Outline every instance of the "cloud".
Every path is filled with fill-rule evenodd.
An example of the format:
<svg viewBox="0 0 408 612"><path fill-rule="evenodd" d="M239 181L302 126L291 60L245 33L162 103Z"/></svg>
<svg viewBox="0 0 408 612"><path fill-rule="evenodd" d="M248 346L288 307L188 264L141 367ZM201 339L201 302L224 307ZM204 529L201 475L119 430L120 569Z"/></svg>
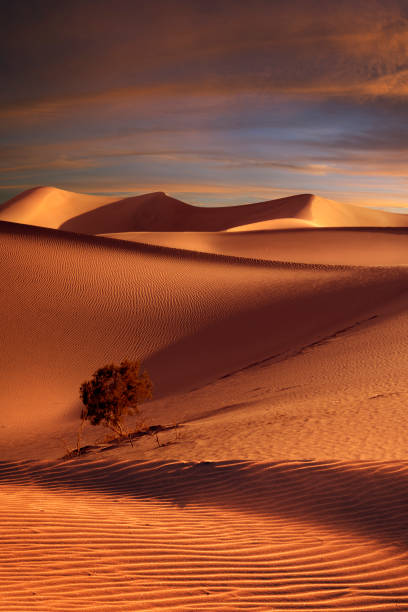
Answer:
<svg viewBox="0 0 408 612"><path fill-rule="evenodd" d="M44 115L61 111L65 108L93 104L115 105L122 100L135 100L177 95L234 95L240 92L275 93L317 97L407 96L408 20L404 0L340 0L325 9L317 0L283 2L228 0L209 6L198 0L140 2L99 0L97 10L92 0L72 1L62 6L44 1L42 11L36 12L28 0L22 0L14 6L10 3L5 18L6 27L0 50L5 58L2 81L9 84L0 94L0 104L3 113L37 114Z"/></svg>
<svg viewBox="0 0 408 612"><path fill-rule="evenodd" d="M179 126L136 129L119 135L110 133L88 138L72 137L71 133L57 135L44 142L12 144L0 148L0 172L14 181L19 177L26 183L27 176L41 176L48 171L52 181L59 174L85 173L88 177L91 171L117 174L122 167L124 175L130 172L155 178L160 172L167 181L170 171L176 176L192 174L196 177L207 174L209 182L219 180L221 175L225 177L262 176L268 171L281 174L315 176L353 176L366 175L406 177L406 142L403 128L398 131L393 124L389 128L369 129L365 127L359 132L356 124L358 117L341 132L324 127L322 114L317 121L321 123L301 130L291 116L286 118L287 124L279 133L276 128L248 129L245 133L237 127L219 131L219 125L228 125L228 118L220 114L214 130L207 123L197 130L183 129ZM291 120L295 124L290 128ZM264 120L260 118L261 127Z"/></svg>
<svg viewBox="0 0 408 612"><path fill-rule="evenodd" d="M391 179L404 183L408 117L408 7L405 0L338 0L327 6L316 0L224 0L218 3L201 0L137 0L71 0L67 3L20 1L6 5L2 17L5 28L0 40L1 78L0 104L1 140L8 144L0 150L0 170L7 185L49 183L95 190L105 185L105 176L113 176L106 184L110 191L122 190L121 185L151 190L174 184L181 194L183 185L198 194L214 189L221 197L236 198L247 182L253 193L278 192L314 191L341 196L355 189L375 193L374 181L362 189L360 180L385 177L380 189L389 189Z"/></svg>

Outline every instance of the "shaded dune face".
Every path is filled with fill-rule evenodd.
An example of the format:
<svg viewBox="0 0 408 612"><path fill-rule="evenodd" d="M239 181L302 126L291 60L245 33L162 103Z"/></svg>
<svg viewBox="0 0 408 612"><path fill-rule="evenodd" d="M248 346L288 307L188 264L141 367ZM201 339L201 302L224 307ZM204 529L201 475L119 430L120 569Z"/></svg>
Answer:
<svg viewBox="0 0 408 612"><path fill-rule="evenodd" d="M208 231L213 232L226 230L244 225L250 227L252 223L260 223L274 219L293 217L303 219L308 219L313 216L311 208L314 196L306 194L292 197L241 206L217 207L204 207L192 206L170 197L163 193L144 195L130 198L107 205L69 220L59 228L64 230L96 234L126 231L155 231L159 232L172 231L192 231L197 232Z"/></svg>

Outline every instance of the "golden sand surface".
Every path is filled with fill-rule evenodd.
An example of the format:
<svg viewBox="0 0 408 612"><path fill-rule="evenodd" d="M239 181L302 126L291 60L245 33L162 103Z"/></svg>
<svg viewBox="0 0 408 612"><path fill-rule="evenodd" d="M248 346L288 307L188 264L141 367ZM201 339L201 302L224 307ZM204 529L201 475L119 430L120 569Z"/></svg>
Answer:
<svg viewBox="0 0 408 612"><path fill-rule="evenodd" d="M213 208L192 206L160 193L121 199L82 195L46 187L29 190L0 207L1 350L0 355L0 610L408 610L407 506L408 502L408 217L337 203L307 194L242 206ZM86 426L83 437L89 453L64 461L65 449L74 447L79 421L78 386L103 364L126 358L143 360L155 384L154 400L143 406L141 418L148 424L166 426L157 439L148 435L120 444L105 441L102 429Z"/></svg>

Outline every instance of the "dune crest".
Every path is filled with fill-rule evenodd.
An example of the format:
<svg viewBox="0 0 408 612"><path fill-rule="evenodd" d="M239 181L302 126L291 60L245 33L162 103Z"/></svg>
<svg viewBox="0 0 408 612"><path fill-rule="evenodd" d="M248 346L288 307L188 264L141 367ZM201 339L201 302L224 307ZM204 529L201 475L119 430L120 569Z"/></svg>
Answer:
<svg viewBox="0 0 408 612"><path fill-rule="evenodd" d="M408 215L384 212L335 202L309 194L304 194L245 205L221 207L193 206L171 197L162 192L150 193L126 198L104 197L83 195L48 187L42 187L22 193L0 207L0 220L28 224L81 233L102 234L121 232L152 231L162 232L177 231L212 231L262 229L316 225L322 227L408 227Z"/></svg>
<svg viewBox="0 0 408 612"><path fill-rule="evenodd" d="M59 189L52 187L45 186L34 188L26 191L16 196L0 206L0 220L45 227L57 228L66 221L67 215L77 215L87 210L102 206L109 202L116 201L115 197L99 196L75 193Z"/></svg>
<svg viewBox="0 0 408 612"><path fill-rule="evenodd" d="M274 229L241 230L242 226L227 232L132 232L104 234L103 236L141 244L147 244L191 251L258 260L264 260L323 265L379 266L394 265L404 265L408 263L408 251L407 246L408 228L321 228L303 225L307 222L301 221L284 229L274 226L279 220L265 223L269 226L273 225ZM255 225L264 227L264 222ZM243 227L250 229L251 225Z"/></svg>
<svg viewBox="0 0 408 612"><path fill-rule="evenodd" d="M281 217L283 218L271 219L271 220L255 222L239 226L231 227L225 231L230 232L264 231L278 229L289 229L310 228L317 227L316 223L312 221L295 217L289 218Z"/></svg>

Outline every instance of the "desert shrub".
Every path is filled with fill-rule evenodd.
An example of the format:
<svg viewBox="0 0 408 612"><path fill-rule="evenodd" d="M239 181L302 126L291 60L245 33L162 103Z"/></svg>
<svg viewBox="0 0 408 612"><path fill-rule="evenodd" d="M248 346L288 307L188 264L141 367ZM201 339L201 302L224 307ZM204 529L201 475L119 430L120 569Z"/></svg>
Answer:
<svg viewBox="0 0 408 612"><path fill-rule="evenodd" d="M119 365L109 364L100 368L93 374L92 379L83 383L80 388L80 396L84 407L81 413L82 424L87 420L93 425L102 424L118 434L123 436L123 419L128 415L133 415L137 413L139 404L151 398L153 386L148 373L142 370L140 362L124 360Z"/></svg>

